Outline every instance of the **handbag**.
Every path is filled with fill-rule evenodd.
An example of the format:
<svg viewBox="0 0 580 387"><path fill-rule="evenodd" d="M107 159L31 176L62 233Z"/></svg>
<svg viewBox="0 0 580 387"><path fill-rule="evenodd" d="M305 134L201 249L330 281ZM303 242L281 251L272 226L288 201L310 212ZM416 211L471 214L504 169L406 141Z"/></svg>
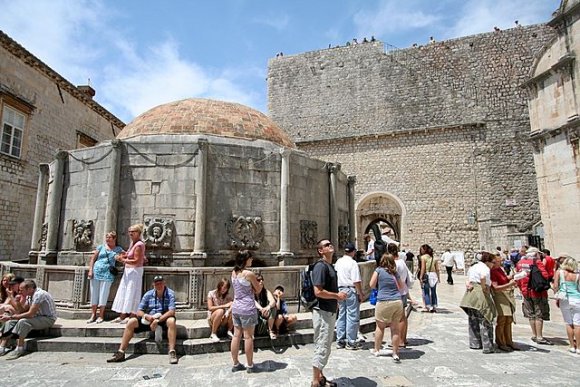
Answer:
<svg viewBox="0 0 580 387"><path fill-rule="evenodd" d="M420 282L425 283L429 281L429 273L432 267L434 259L434 257L430 257L432 258L428 271L427 269L425 273L424 272L422 277Z"/></svg>
<svg viewBox="0 0 580 387"><path fill-rule="evenodd" d="M372 290L371 288L371 292L369 297L369 301L371 305L376 305L377 301L378 291L376 288L373 288Z"/></svg>
<svg viewBox="0 0 580 387"><path fill-rule="evenodd" d="M114 277L118 275L119 271L119 270L115 265L115 263L111 264L109 254L108 254L105 249L105 254L109 263L109 271Z"/></svg>

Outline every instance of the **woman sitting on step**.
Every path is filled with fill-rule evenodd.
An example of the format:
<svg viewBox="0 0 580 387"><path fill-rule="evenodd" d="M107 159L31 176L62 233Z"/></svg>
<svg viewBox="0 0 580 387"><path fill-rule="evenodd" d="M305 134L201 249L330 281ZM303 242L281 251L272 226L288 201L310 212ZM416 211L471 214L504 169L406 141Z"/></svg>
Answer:
<svg viewBox="0 0 580 387"><path fill-rule="evenodd" d="M227 278L222 278L217 284L216 289L209 291L207 298L208 318L208 323L211 329L210 339L214 342L218 342L220 339L218 335L220 328L222 331L227 330L228 336L233 337L233 322L231 310L233 299L229 292L231 284Z"/></svg>
<svg viewBox="0 0 580 387"><path fill-rule="evenodd" d="M264 286L263 286L261 292L256 295L256 307L258 311L258 323L255 330L255 336L264 336L268 333L271 339L276 339L277 337L273 330L276 316L276 300L271 292ZM259 274L256 277L258 281L263 284L264 280L263 275Z"/></svg>

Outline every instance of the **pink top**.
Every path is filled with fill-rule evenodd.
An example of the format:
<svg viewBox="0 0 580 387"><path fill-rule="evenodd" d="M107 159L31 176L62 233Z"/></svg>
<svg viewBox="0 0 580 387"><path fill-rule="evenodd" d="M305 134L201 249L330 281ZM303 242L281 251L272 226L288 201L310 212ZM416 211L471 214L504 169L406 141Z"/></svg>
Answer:
<svg viewBox="0 0 580 387"><path fill-rule="evenodd" d="M140 249L142 250L141 259L136 262L132 263L126 263L125 266L131 268L142 267L144 264L145 250L145 246L143 242L139 240L140 241L138 241L131 245L127 253L127 258L132 259L134 259L136 249Z"/></svg>

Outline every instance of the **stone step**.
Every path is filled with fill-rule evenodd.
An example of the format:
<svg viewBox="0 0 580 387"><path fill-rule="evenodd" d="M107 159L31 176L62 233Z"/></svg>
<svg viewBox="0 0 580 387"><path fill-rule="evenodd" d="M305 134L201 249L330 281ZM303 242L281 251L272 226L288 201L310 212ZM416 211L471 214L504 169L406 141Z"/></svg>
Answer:
<svg viewBox="0 0 580 387"><path fill-rule="evenodd" d="M111 354L118 349L121 338L122 330L118 329L119 335L115 337L109 336L71 336L49 337L37 337L27 339L26 346L27 351L34 352L91 352ZM286 335L281 335L273 341L268 337L256 337L254 341L254 348L268 349L272 348L275 352L280 348L313 343L313 331L311 327L298 329ZM189 355L207 353L226 352L230 350L230 340L223 339L219 342L215 343L209 340L209 332L205 338L177 339L176 352L180 355ZM127 350L127 354L150 354L167 353L168 349L166 339L159 347L150 337L133 337ZM375 322L374 317L368 317L360 320L360 329L364 334L375 330Z"/></svg>

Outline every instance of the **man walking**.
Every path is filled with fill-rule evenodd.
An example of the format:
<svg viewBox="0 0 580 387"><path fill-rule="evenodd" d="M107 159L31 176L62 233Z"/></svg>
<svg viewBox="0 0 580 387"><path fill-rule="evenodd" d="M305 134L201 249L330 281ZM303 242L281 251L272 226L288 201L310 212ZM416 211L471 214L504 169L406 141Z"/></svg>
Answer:
<svg viewBox="0 0 580 387"><path fill-rule="evenodd" d="M313 310L312 320L314 331L314 339L313 374L312 387L324 386L328 382L323 374L323 370L327 363L330 355L336 319L337 301L342 301L347 298L347 294L343 292L338 291L337 275L332 263L334 248L331 242L326 239L318 241L317 248L318 255L322 258L314 265L312 272L312 280L315 294L318 300L318 304Z"/></svg>
<svg viewBox="0 0 580 387"><path fill-rule="evenodd" d="M36 283L32 280L25 280L19 284L20 294L25 298L31 300L28 309L21 313L17 313L10 316L6 315L0 319L6 322L3 332L7 333L11 332L13 336L18 336L17 349L7 357L7 360L14 360L25 354L24 350L25 340L31 330L40 330L52 327L57 319L57 315L55 303L51 295L47 292L37 287ZM6 347L10 335L2 338L0 345L2 349L2 354L6 353Z"/></svg>
<svg viewBox="0 0 580 387"><path fill-rule="evenodd" d="M354 244L349 242L344 249L345 255L335 262L335 269L337 273L338 283L338 290L347 294L347 299L338 303L339 308L338 317L336 323L337 349L345 348L349 350L357 350L362 346L357 341L360 317L360 304L363 300L360 271L357 263L354 258L356 251Z"/></svg>
<svg viewBox="0 0 580 387"><path fill-rule="evenodd" d="M447 282L449 285L453 285L453 281L452 274L453 268L456 267L456 263L454 255L450 252L450 249L448 249L441 255L441 260L446 269L447 273Z"/></svg>
<svg viewBox="0 0 580 387"><path fill-rule="evenodd" d="M131 317L128 322L125 328L119 350L106 362L121 362L125 361L125 352L133 335L137 333L150 331L155 332L155 341L159 344L162 339L163 330L167 330L169 346L169 364L177 364L178 360L175 349L176 341L175 296L174 291L168 288L165 283L163 276L157 274L153 280L153 286L154 288L145 293L138 307L137 317Z"/></svg>
<svg viewBox="0 0 580 387"><path fill-rule="evenodd" d="M536 265L542 276L548 281L549 275L540 256L537 248L532 247L527 250L526 255L517 263L515 272L527 271L527 276L517 281L518 286L523 296L523 304L522 309L524 317L528 318L532 332L532 336L531 340L539 344L551 345L553 344L543 337L543 321L550 321L550 310L548 300L548 295L546 290L539 292L527 287L530 280L531 266Z"/></svg>

